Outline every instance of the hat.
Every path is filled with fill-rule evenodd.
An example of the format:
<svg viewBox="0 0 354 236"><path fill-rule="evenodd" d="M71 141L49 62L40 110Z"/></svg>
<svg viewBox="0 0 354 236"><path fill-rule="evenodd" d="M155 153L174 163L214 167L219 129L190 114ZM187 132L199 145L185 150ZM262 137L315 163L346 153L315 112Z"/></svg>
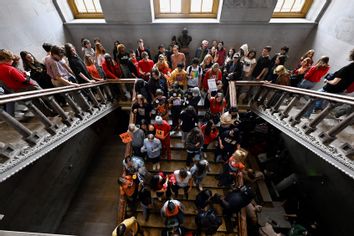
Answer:
<svg viewBox="0 0 354 236"><path fill-rule="evenodd" d="M161 116L156 116L155 118L155 122L158 124L162 124L163 122L163 120Z"/></svg>

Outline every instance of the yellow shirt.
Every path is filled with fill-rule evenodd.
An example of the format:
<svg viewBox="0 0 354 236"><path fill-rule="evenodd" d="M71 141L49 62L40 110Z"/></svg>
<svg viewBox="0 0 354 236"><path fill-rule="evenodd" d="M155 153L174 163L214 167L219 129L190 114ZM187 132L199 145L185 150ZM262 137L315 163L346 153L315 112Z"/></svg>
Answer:
<svg viewBox="0 0 354 236"><path fill-rule="evenodd" d="M136 235L138 231L139 227L138 223L135 217L133 215L133 217L125 219L124 221L120 223L120 225L123 224L126 226L126 230L124 235ZM117 228L120 226L118 225L114 230L112 233L112 236L117 236ZM129 231L132 234L128 234Z"/></svg>
<svg viewBox="0 0 354 236"><path fill-rule="evenodd" d="M175 69L171 74L171 76L169 80L170 85L171 85L175 82L179 82L177 83L184 88L186 87L187 83L187 73L184 69L180 71L177 70L179 69Z"/></svg>

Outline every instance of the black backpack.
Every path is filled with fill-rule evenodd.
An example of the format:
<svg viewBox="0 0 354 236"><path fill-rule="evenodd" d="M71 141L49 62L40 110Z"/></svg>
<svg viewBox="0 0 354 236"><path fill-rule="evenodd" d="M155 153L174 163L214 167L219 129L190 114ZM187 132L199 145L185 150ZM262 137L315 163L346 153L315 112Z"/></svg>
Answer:
<svg viewBox="0 0 354 236"><path fill-rule="evenodd" d="M217 230L222 223L222 221L221 217L216 215L215 211L213 208L209 208L209 209L205 211L203 210L199 211L195 219L195 221L198 227L198 231L204 232L211 235L217 232Z"/></svg>

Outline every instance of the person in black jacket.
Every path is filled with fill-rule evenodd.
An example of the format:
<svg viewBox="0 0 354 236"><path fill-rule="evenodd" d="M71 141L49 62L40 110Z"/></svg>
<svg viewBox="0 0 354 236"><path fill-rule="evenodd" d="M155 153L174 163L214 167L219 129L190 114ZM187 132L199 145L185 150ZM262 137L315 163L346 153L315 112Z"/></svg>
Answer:
<svg viewBox="0 0 354 236"><path fill-rule="evenodd" d="M30 72L30 78L34 80L39 84L41 88L52 88L54 87L51 81L51 78L47 73L45 65L41 63L29 52L25 51L21 51L20 54L22 61L24 70L28 72Z"/></svg>
<svg viewBox="0 0 354 236"><path fill-rule="evenodd" d="M167 81L165 77L157 70L159 69L153 69L151 73L151 77L148 82L148 90L150 94L151 97L154 98L157 89L161 89L163 91L163 95L166 97L168 96L168 92Z"/></svg>
<svg viewBox="0 0 354 236"><path fill-rule="evenodd" d="M69 63L69 65L79 83L81 83L94 82L94 81L91 77L82 59L79 57L75 48L71 43L67 43L64 45L65 49L65 53L68 59Z"/></svg>

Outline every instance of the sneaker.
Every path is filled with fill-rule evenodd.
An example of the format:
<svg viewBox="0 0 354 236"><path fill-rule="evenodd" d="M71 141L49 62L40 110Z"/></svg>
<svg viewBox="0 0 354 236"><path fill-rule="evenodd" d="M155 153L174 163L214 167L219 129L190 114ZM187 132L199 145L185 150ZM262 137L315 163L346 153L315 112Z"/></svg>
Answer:
<svg viewBox="0 0 354 236"><path fill-rule="evenodd" d="M199 191L203 191L203 188L200 184L198 187Z"/></svg>
<svg viewBox="0 0 354 236"><path fill-rule="evenodd" d="M157 170L160 170L160 163L157 163L156 166Z"/></svg>
<svg viewBox="0 0 354 236"><path fill-rule="evenodd" d="M156 169L156 164L153 164L153 171L157 170Z"/></svg>
<svg viewBox="0 0 354 236"><path fill-rule="evenodd" d="M203 155L204 159L207 159L207 155L204 151Z"/></svg>

